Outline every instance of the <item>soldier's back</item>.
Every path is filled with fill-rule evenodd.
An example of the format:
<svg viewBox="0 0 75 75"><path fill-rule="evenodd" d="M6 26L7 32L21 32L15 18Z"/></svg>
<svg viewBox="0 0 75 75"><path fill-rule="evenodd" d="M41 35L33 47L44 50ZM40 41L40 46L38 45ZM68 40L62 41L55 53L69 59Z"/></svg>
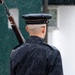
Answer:
<svg viewBox="0 0 75 75"><path fill-rule="evenodd" d="M12 64L13 68L11 69L15 70L14 75L48 75L50 68L52 71L53 66L54 68L55 60L56 58L59 52L59 51L44 43L43 41L44 40L37 37L30 37L26 42L26 43L19 48L18 48L11 54L12 56L11 55L12 59ZM52 75L51 73L50 75Z"/></svg>

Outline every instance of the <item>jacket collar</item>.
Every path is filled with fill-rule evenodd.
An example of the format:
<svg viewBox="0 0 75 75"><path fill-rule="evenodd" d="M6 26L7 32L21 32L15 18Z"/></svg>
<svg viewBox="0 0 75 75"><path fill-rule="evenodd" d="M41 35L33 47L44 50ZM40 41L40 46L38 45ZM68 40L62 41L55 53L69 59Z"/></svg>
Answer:
<svg viewBox="0 0 75 75"><path fill-rule="evenodd" d="M30 36L26 41L26 43L32 43L39 44L44 42L44 39L36 36Z"/></svg>

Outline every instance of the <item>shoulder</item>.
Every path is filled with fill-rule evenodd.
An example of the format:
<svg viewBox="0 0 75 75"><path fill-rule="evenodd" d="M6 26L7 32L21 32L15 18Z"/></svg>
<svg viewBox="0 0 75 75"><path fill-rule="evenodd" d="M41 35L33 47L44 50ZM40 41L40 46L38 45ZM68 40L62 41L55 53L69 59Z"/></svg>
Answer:
<svg viewBox="0 0 75 75"><path fill-rule="evenodd" d="M45 46L47 55L48 57L52 56L50 57L56 57L59 53L60 55L60 51L54 46L49 45L45 43L42 44Z"/></svg>
<svg viewBox="0 0 75 75"><path fill-rule="evenodd" d="M26 51L24 50L30 46L28 45L30 44L27 43L23 44L14 48L13 49L10 54L10 58L13 59L15 57L20 56Z"/></svg>
<svg viewBox="0 0 75 75"><path fill-rule="evenodd" d="M43 43L43 45L47 48L52 51L59 52L59 50L54 46L48 45L47 43Z"/></svg>
<svg viewBox="0 0 75 75"><path fill-rule="evenodd" d="M50 63L52 66L57 58L58 60L61 59L61 55L59 50L54 46L49 45L45 43L44 44L47 48L48 46L48 50L46 52L48 63Z"/></svg>

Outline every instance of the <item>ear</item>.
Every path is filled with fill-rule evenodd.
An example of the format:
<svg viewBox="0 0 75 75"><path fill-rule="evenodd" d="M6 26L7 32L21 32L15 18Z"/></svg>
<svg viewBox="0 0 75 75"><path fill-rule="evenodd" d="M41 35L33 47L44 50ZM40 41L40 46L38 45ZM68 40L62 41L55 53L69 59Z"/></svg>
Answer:
<svg viewBox="0 0 75 75"><path fill-rule="evenodd" d="M42 33L46 32L45 31L45 27L43 25L42 27Z"/></svg>
<svg viewBox="0 0 75 75"><path fill-rule="evenodd" d="M25 27L25 28L28 33L29 31L28 26Z"/></svg>

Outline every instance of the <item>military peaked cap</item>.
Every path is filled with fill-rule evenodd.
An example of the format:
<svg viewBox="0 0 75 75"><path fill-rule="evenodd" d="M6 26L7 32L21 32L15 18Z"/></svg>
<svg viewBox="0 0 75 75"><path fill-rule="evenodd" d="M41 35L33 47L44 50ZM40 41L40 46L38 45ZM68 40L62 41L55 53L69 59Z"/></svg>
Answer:
<svg viewBox="0 0 75 75"><path fill-rule="evenodd" d="M22 18L24 18L26 22L26 24L44 24L48 23L48 19L51 19L52 17L52 15L50 14L42 13L38 13L36 14L27 14L22 16Z"/></svg>

